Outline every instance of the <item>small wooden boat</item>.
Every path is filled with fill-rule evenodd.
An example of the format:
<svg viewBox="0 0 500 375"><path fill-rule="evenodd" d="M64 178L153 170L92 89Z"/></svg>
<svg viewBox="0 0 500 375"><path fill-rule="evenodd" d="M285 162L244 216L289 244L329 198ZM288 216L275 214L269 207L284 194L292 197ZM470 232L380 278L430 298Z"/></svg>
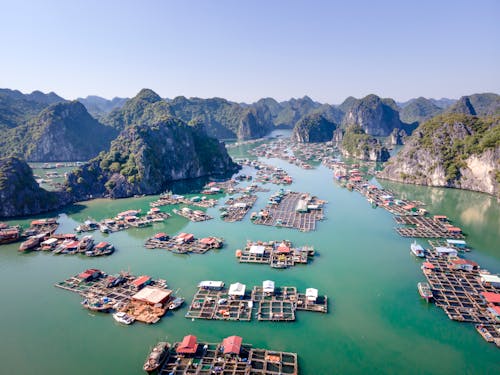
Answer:
<svg viewBox="0 0 500 375"><path fill-rule="evenodd" d="M433 298L433 294L429 284L425 282L419 282L417 285L419 293L423 299L424 298L428 302Z"/></svg>

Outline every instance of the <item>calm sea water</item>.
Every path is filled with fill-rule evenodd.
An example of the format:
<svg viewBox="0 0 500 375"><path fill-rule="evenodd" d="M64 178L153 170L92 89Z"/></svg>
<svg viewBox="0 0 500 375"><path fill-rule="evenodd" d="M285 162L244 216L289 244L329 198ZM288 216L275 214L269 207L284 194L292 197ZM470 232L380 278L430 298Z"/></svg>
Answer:
<svg viewBox="0 0 500 375"><path fill-rule="evenodd" d="M361 195L347 191L334 184L331 171L323 167L307 171L273 158L269 163L286 168L294 178L293 190L312 193L328 201L325 221L320 222L316 232L303 233L293 230L252 225L247 217L240 223L224 223L218 217L218 208L208 209L216 219L202 223L191 223L175 215L167 221L145 229L135 229L109 235L95 234L96 239L107 238L119 250L109 258L90 258L36 253L20 255L15 244L0 247L1 342L0 347L0 374L141 374L143 360L158 339L178 340L188 333L196 334L200 339L216 342L235 333L256 346L299 353L300 374L500 374L500 351L483 340L472 326L449 321L442 310L421 300L416 289L417 282L424 280L418 261L408 253L411 240L399 237L393 229L395 224L392 215L381 209L373 209ZM256 285L267 279L275 280L276 285L294 285L301 289L315 287L330 298L330 314L299 312L297 322L288 323L192 321L183 317L187 307L165 316L159 324L149 326L138 323L126 327L116 324L110 315L90 313L79 306L80 296L54 288L53 284L89 267L96 267L112 274L126 269L137 275L146 274L167 279L169 286L190 300L200 280L211 279ZM427 202L430 212L447 214L469 235L467 240L476 249L467 256L494 272L500 272L500 208L495 199L486 195L462 191L420 187L381 182L386 186L408 197ZM247 240L289 239L298 244L312 244L319 253L310 265L275 271L267 266L238 264L234 254ZM193 232L196 236L215 235L224 237L227 245L221 250L202 255L175 255L163 250L148 250L143 247L144 239L159 231L175 234L181 231ZM120 200L96 200L63 210L59 232L68 232L88 217L103 219L125 209L141 208L145 211L155 196ZM267 197L279 187L268 185L272 192L260 194L254 211L265 205ZM247 146L231 151L234 155L244 156ZM26 225L29 220L11 221Z"/></svg>

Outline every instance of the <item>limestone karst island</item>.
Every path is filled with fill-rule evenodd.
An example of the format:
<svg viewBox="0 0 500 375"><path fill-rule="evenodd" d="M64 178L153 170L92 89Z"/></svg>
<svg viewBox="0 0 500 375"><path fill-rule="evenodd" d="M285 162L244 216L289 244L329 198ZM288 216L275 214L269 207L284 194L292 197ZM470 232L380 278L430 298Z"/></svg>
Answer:
<svg viewBox="0 0 500 375"><path fill-rule="evenodd" d="M316 375L345 374L500 374L500 85L499 3L494 1L391 2L297 1L84 1L30 1L2 5L0 28L3 37L0 88L0 216L1 374Z"/></svg>

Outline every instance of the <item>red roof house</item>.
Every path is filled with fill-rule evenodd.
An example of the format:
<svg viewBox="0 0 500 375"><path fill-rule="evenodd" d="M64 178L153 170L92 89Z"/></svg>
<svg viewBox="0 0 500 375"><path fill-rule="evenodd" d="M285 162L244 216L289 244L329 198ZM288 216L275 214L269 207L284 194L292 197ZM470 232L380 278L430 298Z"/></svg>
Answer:
<svg viewBox="0 0 500 375"><path fill-rule="evenodd" d="M131 283L134 287L139 288L140 288L147 284L151 281L151 277L144 275L137 278L133 281Z"/></svg>
<svg viewBox="0 0 500 375"><path fill-rule="evenodd" d="M489 303L500 303L500 293L486 292L481 292L481 294L485 300Z"/></svg>
<svg viewBox="0 0 500 375"><path fill-rule="evenodd" d="M179 354L192 354L196 353L198 345L196 336L192 335L188 335L183 338L183 339L181 343L180 342L175 351Z"/></svg>
<svg viewBox="0 0 500 375"><path fill-rule="evenodd" d="M278 246L277 251L279 253L289 253L290 251L290 246L289 248L286 244L282 243Z"/></svg>
<svg viewBox="0 0 500 375"><path fill-rule="evenodd" d="M222 343L223 349L224 347L223 353L226 354L239 354L241 349L242 342L242 338L238 336L232 336L225 338Z"/></svg>

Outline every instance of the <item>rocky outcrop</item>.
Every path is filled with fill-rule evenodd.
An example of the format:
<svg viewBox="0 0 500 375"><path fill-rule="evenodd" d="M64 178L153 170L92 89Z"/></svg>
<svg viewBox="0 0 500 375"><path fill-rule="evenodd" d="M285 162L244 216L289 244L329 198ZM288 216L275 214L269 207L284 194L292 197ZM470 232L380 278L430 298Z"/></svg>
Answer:
<svg viewBox="0 0 500 375"><path fill-rule="evenodd" d="M431 100L421 97L414 99L410 100L404 107L400 109L399 113L401 121L409 124L416 123L418 124L431 118L443 112L443 109L434 104Z"/></svg>
<svg viewBox="0 0 500 375"><path fill-rule="evenodd" d="M91 115L95 117L99 117L111 112L111 111L115 109L120 108L125 104L128 99L116 97L110 100L97 96L92 95L85 98L78 98L77 100L85 106L87 110Z"/></svg>
<svg viewBox="0 0 500 375"><path fill-rule="evenodd" d="M388 162L379 177L391 180L422 185L450 187L478 191L499 196L500 168L500 118L483 118L467 115L440 115L421 125L408 140L398 154Z"/></svg>
<svg viewBox="0 0 500 375"><path fill-rule="evenodd" d="M196 178L204 176L229 174L237 171L239 167L233 162L227 153L224 145L215 139L208 137L201 126L189 126L180 120L171 118L148 124L132 125L125 128L111 146L109 151L100 155L69 175L66 190L78 200L88 199L90 197L109 196L113 198L119 198L131 196L137 194L155 194L164 191L168 183L177 180Z"/></svg>
<svg viewBox="0 0 500 375"><path fill-rule="evenodd" d="M478 116L483 116L500 115L500 95L492 93L484 93L482 94L475 94L468 96L464 96L459 99L454 105L448 108L447 112L452 113L471 115Z"/></svg>
<svg viewBox="0 0 500 375"><path fill-rule="evenodd" d="M390 135L387 141L389 142L386 142L390 145L403 145L406 139L407 135L405 131L406 130L401 130L397 128L395 128Z"/></svg>
<svg viewBox="0 0 500 375"><path fill-rule="evenodd" d="M44 110L37 116L24 125L8 130L0 140L0 156L16 155L28 161L39 162L64 161L85 161L95 157L99 152L108 148L112 139L116 138L117 132L113 129L103 125L89 115L84 106L76 101L71 102L61 102L50 106Z"/></svg>
<svg viewBox="0 0 500 375"><path fill-rule="evenodd" d="M341 153L346 157L348 157L367 161L384 162L388 160L390 156L388 149L378 140L366 134L362 128L358 126L352 125L345 130L340 148Z"/></svg>
<svg viewBox="0 0 500 375"><path fill-rule="evenodd" d="M65 100L52 92L48 94L45 94L39 91L35 91L30 94L24 94L17 90L4 89L0 89L0 129L7 129L16 127L24 124L33 117L49 105L60 102Z"/></svg>
<svg viewBox="0 0 500 375"><path fill-rule="evenodd" d="M333 133L337 127L335 123L331 122L321 115L317 114L309 115L300 120L295 126L293 130L292 139L297 142L301 143L324 142L331 141L333 137Z"/></svg>
<svg viewBox="0 0 500 375"><path fill-rule="evenodd" d="M339 144L343 141L344 131L342 128L338 128L333 132L333 136L332 141L338 144Z"/></svg>
<svg viewBox="0 0 500 375"><path fill-rule="evenodd" d="M60 192L49 192L39 187L35 180L31 169L26 162L14 157L8 157L6 158L0 158L0 217L12 217L38 214L48 211L57 209L71 202L71 198L68 194Z"/></svg>
<svg viewBox="0 0 500 375"><path fill-rule="evenodd" d="M358 100L352 100L352 98L348 98L349 104L342 103L341 108L347 109L345 115L343 122L344 127L352 125L360 126L368 135L377 136L388 136L396 128L403 129L409 134L417 126L403 123L400 119L396 103L391 99L382 99L375 95L370 95Z"/></svg>

